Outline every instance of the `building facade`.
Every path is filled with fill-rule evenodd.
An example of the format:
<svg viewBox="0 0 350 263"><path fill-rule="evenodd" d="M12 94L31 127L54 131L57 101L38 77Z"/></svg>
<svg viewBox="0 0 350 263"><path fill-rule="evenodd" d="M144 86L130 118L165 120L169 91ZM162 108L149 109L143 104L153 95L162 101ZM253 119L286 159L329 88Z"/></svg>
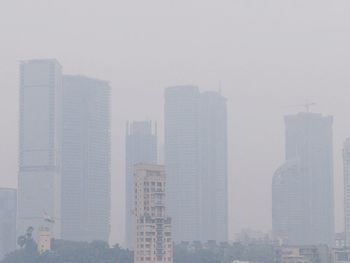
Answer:
<svg viewBox="0 0 350 263"><path fill-rule="evenodd" d="M343 159L344 179L344 216L345 242L347 247L350 247L350 138L349 138L345 141L343 149Z"/></svg>
<svg viewBox="0 0 350 263"><path fill-rule="evenodd" d="M227 120L226 99L216 92L208 92L200 93L198 88L194 86L177 86L167 88L165 92L165 162L168 179L168 201L169 213L173 220L173 233L175 242L188 241L206 241L210 240L227 241L228 229L227 186Z"/></svg>
<svg viewBox="0 0 350 263"><path fill-rule="evenodd" d="M173 221L173 234L175 242L184 241L200 240L201 236L200 230L201 206L200 177L199 158L199 113L200 93L197 87L191 86L168 87L165 92L165 163L167 178L167 205L169 213Z"/></svg>
<svg viewBox="0 0 350 263"><path fill-rule="evenodd" d="M336 233L335 236L334 241L335 239L334 244L334 248L338 248L340 249L348 246L346 244L345 232L339 232L341 233Z"/></svg>
<svg viewBox="0 0 350 263"><path fill-rule="evenodd" d="M16 226L17 204L17 192L15 189L5 188L0 188L0 260L6 255L11 252L13 252L16 248L16 240L17 242L16 233Z"/></svg>
<svg viewBox="0 0 350 263"><path fill-rule="evenodd" d="M319 246L284 246L275 248L275 252L274 263L331 263L331 250L326 246Z"/></svg>
<svg viewBox="0 0 350 263"><path fill-rule="evenodd" d="M97 240L108 241L110 233L110 196L111 192L110 185L111 181L110 164L111 143L110 138L110 87L108 82L81 76L64 76L63 80L62 143L62 213L62 239L77 241L92 241Z"/></svg>
<svg viewBox="0 0 350 263"><path fill-rule="evenodd" d="M136 223L135 228L134 262L137 263L173 263L173 247L171 225L171 219L166 216L166 208L165 204L166 190L166 182L165 171L163 166L148 164L140 164L135 166L134 188L135 190L135 201L134 214Z"/></svg>
<svg viewBox="0 0 350 263"><path fill-rule="evenodd" d="M142 163L157 164L157 128L155 123L154 127L151 121L136 121L138 122L127 123L126 132L125 164L126 178L126 206L125 204L126 211L125 215L126 229L126 247L132 249L134 244L134 229L135 219L132 213L134 205L134 165Z"/></svg>
<svg viewBox="0 0 350 263"><path fill-rule="evenodd" d="M26 229L31 226L37 232L44 222L44 218L43 214L47 213L55 219L55 224L51 225L51 230L55 238L60 238L60 182L61 160L61 111L62 77L61 66L56 60L50 59L48 60L37 60L23 61L20 66L20 87L19 146L19 163L18 186L18 222L17 229L19 234L25 233Z"/></svg>
<svg viewBox="0 0 350 263"><path fill-rule="evenodd" d="M46 252L51 250L51 236L50 229L46 227L41 227L39 230L37 245L38 252L40 255L45 253Z"/></svg>
<svg viewBox="0 0 350 263"><path fill-rule="evenodd" d="M286 161L275 173L273 177L272 188L272 215L273 237L281 244L291 244L289 243L299 244L303 243L305 227L305 222L304 213L302 205L303 201L303 178L300 169L299 162L297 159L292 161Z"/></svg>
<svg viewBox="0 0 350 263"><path fill-rule="evenodd" d="M331 256L331 263L350 263L350 249L348 248L344 248L344 247L342 248L338 248L332 249Z"/></svg>
<svg viewBox="0 0 350 263"><path fill-rule="evenodd" d="M286 162L298 162L297 173L286 177L293 178L285 186L285 192L281 194L283 198L280 197L281 201L288 199L291 203L292 207L300 209L300 212L295 212L285 225L284 233L290 233L291 229L295 229L295 233L299 235L291 235L287 237L288 243L294 245L315 245L320 244L333 245L334 239L334 221L333 166L332 117L324 116L320 114L307 112L285 117L286 131ZM293 198L287 195L299 192L299 197ZM300 181L296 183L297 177L300 177ZM282 230L273 229L275 233ZM282 225L275 222L275 225ZM273 200L277 204L278 200Z"/></svg>
<svg viewBox="0 0 350 263"><path fill-rule="evenodd" d="M201 190L201 220L200 241L204 241L214 240L220 242L224 242L228 240L228 182L227 159L227 114L226 99L219 92L201 92L200 99L200 117L199 140L199 159Z"/></svg>

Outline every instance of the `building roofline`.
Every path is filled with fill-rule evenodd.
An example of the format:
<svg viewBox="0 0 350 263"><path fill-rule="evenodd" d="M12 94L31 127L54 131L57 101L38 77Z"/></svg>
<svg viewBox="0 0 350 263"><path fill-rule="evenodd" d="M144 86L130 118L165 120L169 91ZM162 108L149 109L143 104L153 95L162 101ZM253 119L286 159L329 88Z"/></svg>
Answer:
<svg viewBox="0 0 350 263"><path fill-rule="evenodd" d="M42 63L53 62L60 66L62 69L62 66L58 60L54 58L48 58L44 59L35 59L21 60L20 63L21 65L35 63Z"/></svg>
<svg viewBox="0 0 350 263"><path fill-rule="evenodd" d="M95 78L80 74L74 75L69 74L64 74L62 77L64 80L65 78L70 79L80 79L78 78L83 79L89 81L93 81L99 83L110 86L110 81L103 80L96 78Z"/></svg>

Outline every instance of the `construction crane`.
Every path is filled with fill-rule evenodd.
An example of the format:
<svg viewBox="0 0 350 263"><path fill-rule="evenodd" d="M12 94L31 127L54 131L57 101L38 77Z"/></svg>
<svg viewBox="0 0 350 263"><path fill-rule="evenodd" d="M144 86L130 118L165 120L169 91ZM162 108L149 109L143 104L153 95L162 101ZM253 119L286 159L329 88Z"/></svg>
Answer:
<svg viewBox="0 0 350 263"><path fill-rule="evenodd" d="M307 102L303 104L294 105L286 106L289 107L301 107L305 108L306 112L309 113L310 111L310 109L311 107L316 105L316 103L312 102Z"/></svg>
<svg viewBox="0 0 350 263"><path fill-rule="evenodd" d="M313 102L307 102L303 105L299 105L305 107L306 111L306 112L310 112L310 107L314 106L317 104Z"/></svg>

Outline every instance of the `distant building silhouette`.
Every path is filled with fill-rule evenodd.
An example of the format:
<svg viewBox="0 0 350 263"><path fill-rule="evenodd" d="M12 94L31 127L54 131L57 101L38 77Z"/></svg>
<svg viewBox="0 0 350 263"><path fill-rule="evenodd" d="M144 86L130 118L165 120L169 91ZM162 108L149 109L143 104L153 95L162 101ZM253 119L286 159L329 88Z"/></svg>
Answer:
<svg viewBox="0 0 350 263"><path fill-rule="evenodd" d="M286 233L282 238L292 245L310 245L323 244L332 245L334 240L334 217L333 184L333 166L332 117L325 117L320 114L314 113L299 113L298 115L285 116L286 130L286 158L287 164L277 171L274 177L273 186L273 210L274 233L278 235L281 233ZM287 211L284 205L290 206L291 210ZM296 162L291 166L291 162ZM289 217L288 221L285 217Z"/></svg>
<svg viewBox="0 0 350 263"><path fill-rule="evenodd" d="M345 219L344 217L345 229L345 242L347 247L350 247L350 138L349 138L345 141L343 149L343 159L344 179L344 213Z"/></svg>
<svg viewBox="0 0 350 263"><path fill-rule="evenodd" d="M184 241L200 240L201 236L200 230L201 214L201 203L199 153L199 110L200 94L198 88L193 86L180 86L167 88L165 92L165 163L167 178L167 205L169 213L173 220L173 234L175 242Z"/></svg>
<svg viewBox="0 0 350 263"><path fill-rule="evenodd" d="M16 240L17 242L16 233L16 226L17 204L17 190L8 188L0 188L0 234L1 232L0 239L0 261L7 254L14 251L16 248Z"/></svg>
<svg viewBox="0 0 350 263"><path fill-rule="evenodd" d="M304 241L304 233L306 225L304 215L305 215L304 210L302 205L303 201L304 181L300 169L299 163L296 159L292 161L286 161L275 173L273 177L272 188L272 224L274 237L278 238L280 243L285 244L293 243L296 244L302 244Z"/></svg>
<svg viewBox="0 0 350 263"><path fill-rule="evenodd" d="M133 248L134 242L134 216L132 213L134 206L134 166L141 163L156 164L157 162L157 128L155 124L152 128L152 122L148 121L136 121L138 122L127 123L126 132L126 138L125 161L126 165L125 169L126 173L126 216L125 220L126 224L126 246L129 248Z"/></svg>
<svg viewBox="0 0 350 263"><path fill-rule="evenodd" d="M110 231L111 181L110 162L111 158L110 123L110 87L108 82L81 76L67 76L63 77L63 96L62 103L63 107L62 126L62 238L67 240L80 241L109 240Z"/></svg>
<svg viewBox="0 0 350 263"><path fill-rule="evenodd" d="M62 79L61 66L56 60L52 59L46 60L37 60L23 61L20 66L20 74L19 149L18 199L18 231L19 235L25 233L26 229L31 225L37 232L44 222L44 212L56 219L56 223L52 225L53 236L60 239L60 201L59 196L60 192L61 150L61 107Z"/></svg>
<svg viewBox="0 0 350 263"><path fill-rule="evenodd" d="M199 144L201 193L201 228L200 232L202 241L215 240L219 242L227 241L228 237L228 185L227 162L227 116L226 99L219 92L203 92L200 96L200 113Z"/></svg>
<svg viewBox="0 0 350 263"><path fill-rule="evenodd" d="M171 218L166 215L166 204L165 200L166 196L166 180L165 171L163 166L146 164L140 164L135 166L134 187L135 191L134 192L135 197L134 214L136 221L135 230L134 263L173 263L173 245L171 225Z"/></svg>
<svg viewBox="0 0 350 263"><path fill-rule="evenodd" d="M311 245L309 246L283 246L274 248L274 259L273 263L327 263L331 262L338 263L338 261L330 261L332 251L328 246L324 245ZM340 261L343 262L345 261Z"/></svg>
<svg viewBox="0 0 350 263"><path fill-rule="evenodd" d="M168 182L168 201L169 213L173 220L173 233L175 241L206 241L210 240L227 241L228 230L227 195L227 126L226 99L216 92L206 92L201 94L198 88L193 86L176 86L167 88L165 92L165 160Z"/></svg>

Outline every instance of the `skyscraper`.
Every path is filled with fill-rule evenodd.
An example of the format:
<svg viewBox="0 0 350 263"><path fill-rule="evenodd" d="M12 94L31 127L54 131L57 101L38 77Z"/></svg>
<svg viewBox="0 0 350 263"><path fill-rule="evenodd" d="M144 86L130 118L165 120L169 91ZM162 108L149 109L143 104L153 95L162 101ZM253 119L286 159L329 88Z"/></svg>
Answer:
<svg viewBox="0 0 350 263"><path fill-rule="evenodd" d="M108 241L110 232L110 182L111 178L110 169L110 90L108 82L81 76L63 76L63 98L62 103L63 107L62 124L62 233L62 239L80 241L88 241L99 240Z"/></svg>
<svg viewBox="0 0 350 263"><path fill-rule="evenodd" d="M132 215L132 211L134 207L134 168L135 164L145 163L152 164L157 164L157 127L152 128L152 122L148 121L139 121L137 122L127 123L126 132L126 161L125 159L126 167L125 166L126 174L126 219L125 217L126 225L126 244L128 248L133 248L134 242L134 216Z"/></svg>
<svg viewBox="0 0 350 263"><path fill-rule="evenodd" d="M227 184L227 120L226 99L217 92L208 92L200 93L197 87L191 86L179 86L166 89L165 96L165 161L168 179L168 201L169 213L173 220L173 233L175 241L191 241L195 240L204 241L212 240L221 241L227 241L228 229Z"/></svg>
<svg viewBox="0 0 350 263"><path fill-rule="evenodd" d="M333 184L333 166L332 117L322 115L315 113L299 113L298 115L285 116L286 130L286 161L298 162L298 172L293 176L296 177L300 172L300 179L302 182L293 186L294 177L286 187L291 189L297 187L295 190L300 192L301 198L289 199L294 202L293 207L300 206L301 212L291 218L285 227L292 229L294 224L300 236L297 238L291 236L287 237L290 244L306 245L323 244L332 245L334 236L334 217ZM275 207L286 198L292 198L285 196L279 198L273 200ZM285 195L292 192L286 191Z"/></svg>
<svg viewBox="0 0 350 263"><path fill-rule="evenodd" d="M135 231L135 238L134 263L173 263L173 247L171 227L171 219L166 214L165 200L166 194L166 180L165 171L163 166L146 164L139 164L135 166L134 187L135 200L134 209L134 215L136 220Z"/></svg>
<svg viewBox="0 0 350 263"><path fill-rule="evenodd" d="M299 244L303 243L305 227L306 227L305 220L305 215L302 203L303 203L303 179L301 174L298 160L290 160L292 161L287 161L279 168L278 168L273 177L272 188L272 218L273 236L281 243L286 245L291 243L295 244Z"/></svg>
<svg viewBox="0 0 350 263"><path fill-rule="evenodd" d="M165 92L165 163L167 178L167 206L169 213L173 220L173 235L175 241L185 241L200 240L201 236L200 232L201 212L201 183L199 161L199 128L200 94L198 88L193 86L178 86L167 88Z"/></svg>
<svg viewBox="0 0 350 263"><path fill-rule="evenodd" d="M14 251L16 248L16 226L17 204L17 191L14 189L4 188L0 188L0 260L7 254Z"/></svg>
<svg viewBox="0 0 350 263"><path fill-rule="evenodd" d="M350 247L350 138L347 138L344 144L343 151L343 158L344 180L344 208L345 238L345 242L347 247Z"/></svg>
<svg viewBox="0 0 350 263"><path fill-rule="evenodd" d="M61 160L60 156L61 150L61 101L62 85L61 66L56 60L52 59L46 60L38 60L22 61L20 68L20 95L19 152L18 195L18 233L23 234L28 227L33 226L36 232L44 222L44 214L48 214L51 217L55 218L55 223L51 227L54 237L60 238L60 180Z"/></svg>
<svg viewBox="0 0 350 263"><path fill-rule="evenodd" d="M227 157L227 116L226 99L220 93L211 91L201 93L200 100L199 154L200 158L199 163L200 167L201 189L201 241L215 240L222 242L227 241L228 237L228 198Z"/></svg>

